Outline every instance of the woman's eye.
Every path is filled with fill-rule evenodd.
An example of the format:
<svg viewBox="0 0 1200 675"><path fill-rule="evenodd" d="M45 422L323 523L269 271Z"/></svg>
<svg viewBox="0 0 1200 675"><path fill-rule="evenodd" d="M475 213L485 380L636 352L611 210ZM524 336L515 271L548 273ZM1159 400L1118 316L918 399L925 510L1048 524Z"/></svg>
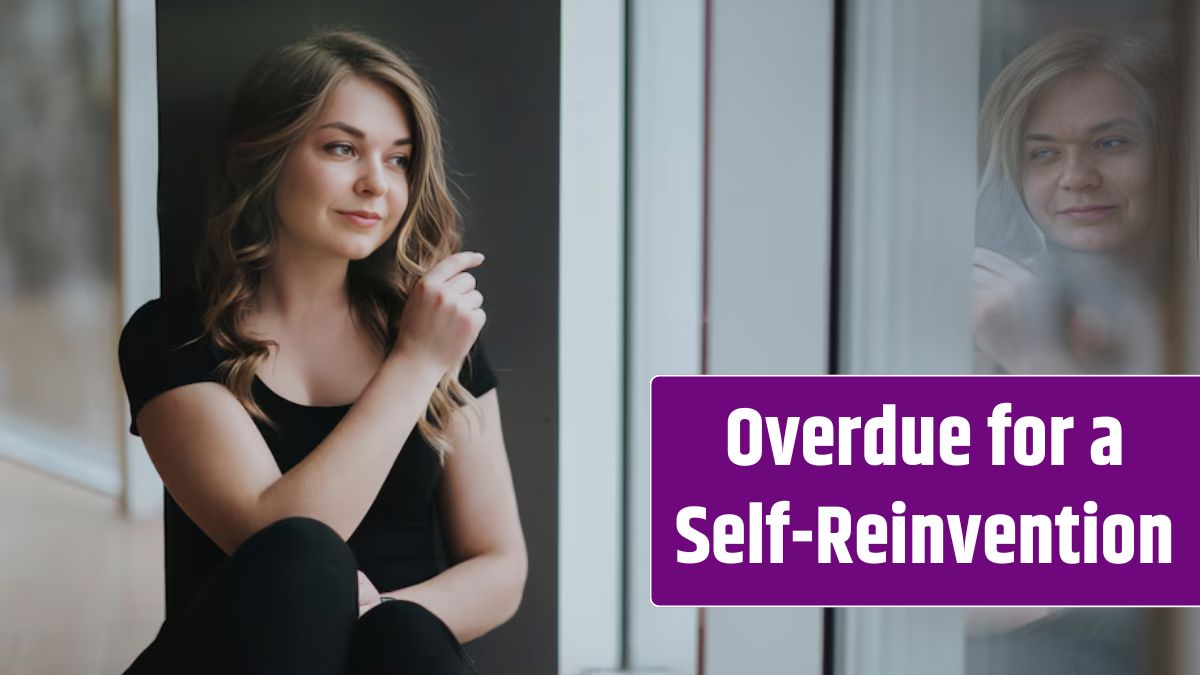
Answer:
<svg viewBox="0 0 1200 675"><path fill-rule="evenodd" d="M392 160L395 164L401 168L406 169L410 168L411 163L411 159L407 156L401 155L392 158Z"/></svg>
<svg viewBox="0 0 1200 675"><path fill-rule="evenodd" d="M1129 142L1123 138L1105 138L1096 142L1096 147L1099 149L1113 149L1121 147Z"/></svg>
<svg viewBox="0 0 1200 675"><path fill-rule="evenodd" d="M1040 148L1032 151L1029 156L1031 160L1038 161L1048 159L1054 154L1054 150L1047 148Z"/></svg>
<svg viewBox="0 0 1200 675"><path fill-rule="evenodd" d="M353 148L349 144L343 143L333 143L326 146L325 149L332 154L339 156L346 157L353 156Z"/></svg>

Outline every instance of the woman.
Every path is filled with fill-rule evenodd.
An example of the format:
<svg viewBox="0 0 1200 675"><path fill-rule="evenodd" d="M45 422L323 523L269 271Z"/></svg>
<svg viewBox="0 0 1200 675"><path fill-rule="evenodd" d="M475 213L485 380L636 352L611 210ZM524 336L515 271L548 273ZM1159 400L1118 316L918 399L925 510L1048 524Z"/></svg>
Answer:
<svg viewBox="0 0 1200 675"><path fill-rule="evenodd" d="M1157 300L1168 282L1178 212L1172 200L1175 187L1188 184L1176 172L1186 147L1179 133L1181 119L1170 46L1151 37L1080 30L1054 34L1032 45L1006 66L988 91L981 113L979 145L981 169L974 268L973 329L982 369L1014 373L1091 372L1153 372L1161 369ZM1148 612L1138 608L970 608L966 672L972 675L1079 672L1130 675L1147 672L1151 634Z"/></svg>
<svg viewBox="0 0 1200 675"><path fill-rule="evenodd" d="M1179 99L1169 46L1150 37L1087 31L1052 34L1024 51L1002 71L989 90L981 114L980 136L981 180L978 206L973 323L978 353L992 366L1008 372L1150 372L1161 368L1157 345L1158 322L1152 299L1167 282L1175 217L1172 186L1187 183L1170 181L1184 145L1179 134Z"/></svg>
<svg viewBox="0 0 1200 675"><path fill-rule="evenodd" d="M218 205L208 223L195 294L152 300L135 313L121 335L120 360L134 422L165 485L166 622L129 672L196 673L476 673L461 645L511 618L520 601L528 563L503 441L494 376L475 340L486 318L471 270L484 260L479 253L459 252L458 220L446 184L437 118L428 91L412 68L388 48L358 32L321 33L275 52L255 66L236 96ZM435 566L432 522L436 506L453 565L439 573Z"/></svg>

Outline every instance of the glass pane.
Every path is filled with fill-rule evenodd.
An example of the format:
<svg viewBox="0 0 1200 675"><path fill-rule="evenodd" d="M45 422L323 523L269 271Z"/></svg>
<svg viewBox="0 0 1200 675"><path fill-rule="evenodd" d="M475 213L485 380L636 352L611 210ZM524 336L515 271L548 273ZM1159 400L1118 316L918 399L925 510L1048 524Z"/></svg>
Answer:
<svg viewBox="0 0 1200 675"><path fill-rule="evenodd" d="M0 9L1 70L0 118L6 121L0 129L0 204L4 205L0 228L0 416L6 429L55 440L57 445L79 451L89 459L115 466L119 415L115 359L117 332L110 139L112 99L111 3L104 0L8 0Z"/></svg>
<svg viewBox="0 0 1200 675"><path fill-rule="evenodd" d="M985 0L980 73L981 97L979 150L980 176L977 207L972 321L977 373L1155 373L1167 368L1161 303L1172 280L1172 161L1177 142L1180 98L1165 13L1150 3L1131 1L1033 3Z"/></svg>
<svg viewBox="0 0 1200 675"><path fill-rule="evenodd" d="M1192 43L1178 39L1180 3L1127 0L926 0L904 3L848 3L842 151L839 368L854 373L936 372L1005 374L1181 372L1181 270L1196 247L1188 210L1194 185L1185 168L1195 155L1183 143L1183 49ZM924 662L937 663L946 674L1163 673L1170 611L1147 609L1033 607L920 610L839 609L841 621L878 630L858 633L850 648L859 661L886 652L891 673L933 672Z"/></svg>
<svg viewBox="0 0 1200 675"><path fill-rule="evenodd" d="M1182 95L1176 73L1178 58L1169 34L1169 7L1131 0L1030 2L984 0L980 87L979 182L973 274L972 324L978 373L1160 373L1172 367L1164 319L1175 278L1176 197L1183 182L1178 171ZM1153 670L1154 610L1101 608L970 609L965 672L971 675L1078 672L1131 675Z"/></svg>

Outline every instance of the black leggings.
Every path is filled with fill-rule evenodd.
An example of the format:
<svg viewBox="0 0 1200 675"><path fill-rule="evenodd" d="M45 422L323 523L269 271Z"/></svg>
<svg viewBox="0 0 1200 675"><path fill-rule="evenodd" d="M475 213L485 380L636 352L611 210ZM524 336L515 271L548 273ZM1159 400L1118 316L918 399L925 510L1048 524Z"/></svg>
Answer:
<svg viewBox="0 0 1200 675"><path fill-rule="evenodd" d="M125 674L234 675L400 675L413 672L428 675L473 675L478 672L461 645L441 620L420 605L404 601L385 601L358 618L356 559L346 543L328 526L312 518L294 517L278 521L251 536L231 556L175 625L164 625L155 641L134 663Z"/></svg>

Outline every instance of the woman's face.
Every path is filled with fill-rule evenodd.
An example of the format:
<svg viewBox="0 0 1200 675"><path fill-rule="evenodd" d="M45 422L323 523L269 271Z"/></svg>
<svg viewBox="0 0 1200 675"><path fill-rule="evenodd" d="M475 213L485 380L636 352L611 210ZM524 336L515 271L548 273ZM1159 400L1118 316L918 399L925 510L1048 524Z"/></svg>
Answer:
<svg viewBox="0 0 1200 675"><path fill-rule="evenodd" d="M1031 107L1023 135L1022 190L1027 209L1050 242L1069 249L1097 253L1119 252L1133 245L1150 229L1155 208L1154 155L1150 136L1129 87L1115 75L1101 70L1061 75L1044 88Z"/></svg>
<svg viewBox="0 0 1200 675"><path fill-rule="evenodd" d="M288 153L276 188L276 208L282 224L281 236L290 245L351 260L363 259L378 248L396 229L409 201L409 164L414 149L407 110L390 90L369 80L351 76L332 91L312 129Z"/></svg>

